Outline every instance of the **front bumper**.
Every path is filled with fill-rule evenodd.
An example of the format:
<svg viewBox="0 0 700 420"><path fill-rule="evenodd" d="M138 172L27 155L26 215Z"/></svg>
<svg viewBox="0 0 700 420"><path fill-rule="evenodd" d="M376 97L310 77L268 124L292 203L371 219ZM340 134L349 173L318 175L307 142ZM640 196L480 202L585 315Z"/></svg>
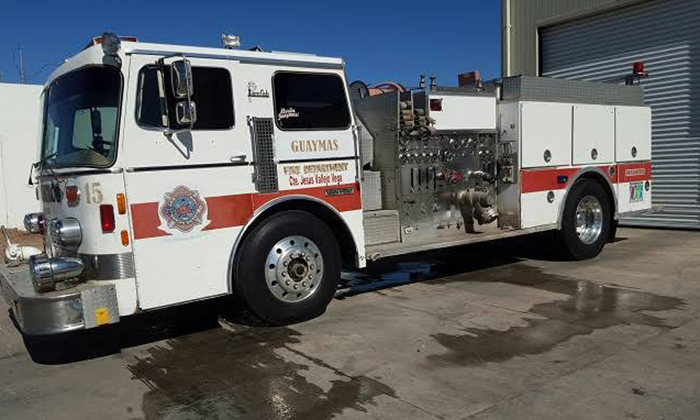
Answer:
<svg viewBox="0 0 700 420"><path fill-rule="evenodd" d="M82 283L73 287L45 293L37 293L34 289L28 267L24 265L13 267L5 265L0 265L0 292L10 307L17 322L23 333L29 335L47 335L92 328L103 325L112 324L119 322L119 315L118 304L115 285L103 284Z"/></svg>

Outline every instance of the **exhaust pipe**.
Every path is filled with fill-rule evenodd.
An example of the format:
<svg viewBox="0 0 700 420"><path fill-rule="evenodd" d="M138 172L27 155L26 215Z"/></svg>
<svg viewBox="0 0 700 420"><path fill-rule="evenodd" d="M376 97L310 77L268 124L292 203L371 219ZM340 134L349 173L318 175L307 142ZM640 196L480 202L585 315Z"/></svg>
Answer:
<svg viewBox="0 0 700 420"><path fill-rule="evenodd" d="M82 260L78 258L67 257L57 258L49 258L44 254L39 255L34 255L29 258L29 264L31 276L34 288L36 292L40 293L52 291L56 289L56 284L79 276L84 271L84 264Z"/></svg>

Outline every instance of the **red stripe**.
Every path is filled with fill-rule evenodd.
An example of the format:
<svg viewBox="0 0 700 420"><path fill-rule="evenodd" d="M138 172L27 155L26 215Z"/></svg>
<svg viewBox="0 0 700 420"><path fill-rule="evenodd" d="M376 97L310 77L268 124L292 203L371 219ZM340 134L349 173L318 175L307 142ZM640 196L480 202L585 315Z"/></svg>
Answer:
<svg viewBox="0 0 700 420"><path fill-rule="evenodd" d="M253 212L251 194L242 194L240 195L233 195L213 197L206 198L208 209L208 215L210 222L203 230L211 230L242 225L249 219Z"/></svg>
<svg viewBox="0 0 700 420"><path fill-rule="evenodd" d="M270 194L257 194L253 196L254 209L257 209L268 202L280 197L290 195L302 195L316 198L326 202L340 212L342 212L361 209L361 198L360 191L357 183L327 187L318 187L283 191L278 193ZM352 194L332 195L327 195L327 191L339 190L353 188Z"/></svg>
<svg viewBox="0 0 700 420"><path fill-rule="evenodd" d="M647 161L648 162L622 164L618 165L619 182L624 183L638 181L646 181L651 179L651 175L652 167L651 162Z"/></svg>
<svg viewBox="0 0 700 420"><path fill-rule="evenodd" d="M158 214L158 203L140 203L138 204L131 204L131 215L133 223L133 234L135 240L144 238L164 236L170 236L170 234L157 228L161 223Z"/></svg>
<svg viewBox="0 0 700 420"><path fill-rule="evenodd" d="M354 183L334 186L318 187L283 191L272 194L243 194L209 197L204 198L207 202L209 223L203 230L213 230L244 225L253 215L254 211L270 201L283 196L296 195L313 197L326 202L340 212L362 209L359 184ZM145 203L132 204L131 209L134 233L134 239L139 239L171 235L159 229L161 222L158 215L159 203L151 202ZM351 190L344 194L333 194L343 190Z"/></svg>
<svg viewBox="0 0 700 420"><path fill-rule="evenodd" d="M521 191L523 194L528 193L546 191L559 190L567 188L571 182L582 168L570 168L537 169L521 171L522 182L521 183ZM611 176L610 171L611 166L615 167L615 165L606 165L596 167L600 170L610 179L612 183L617 183L618 172L617 168ZM566 182L560 183L560 177L566 177Z"/></svg>
<svg viewBox="0 0 700 420"><path fill-rule="evenodd" d="M566 168L538 169L525 170L521 171L522 182L521 183L521 191L523 194L528 193L566 189L582 168ZM651 161L632 163L614 165L598 166L597 168L607 175L613 184L634 181L642 181L651 179ZM559 182L561 176L566 177L567 182L561 183ZM615 170L612 176L610 170L612 166Z"/></svg>
<svg viewBox="0 0 700 420"><path fill-rule="evenodd" d="M577 174L580 169L578 168L563 168L561 169L549 169L527 170L521 171L521 190L522 194L535 192L557 190L566 188L570 180ZM559 183L559 176L565 176L568 181L564 183Z"/></svg>

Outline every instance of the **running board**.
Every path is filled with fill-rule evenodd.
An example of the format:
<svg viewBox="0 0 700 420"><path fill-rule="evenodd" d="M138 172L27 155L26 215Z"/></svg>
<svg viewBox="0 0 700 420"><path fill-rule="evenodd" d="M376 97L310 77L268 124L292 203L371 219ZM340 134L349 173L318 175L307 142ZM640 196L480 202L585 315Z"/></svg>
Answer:
<svg viewBox="0 0 700 420"><path fill-rule="evenodd" d="M367 261L376 261L382 258L433 250L476 243L525 235L557 229L557 224L550 224L532 228L524 229L517 229L489 234L472 235L464 238L450 241L437 241L407 245L402 243L395 243L366 246Z"/></svg>

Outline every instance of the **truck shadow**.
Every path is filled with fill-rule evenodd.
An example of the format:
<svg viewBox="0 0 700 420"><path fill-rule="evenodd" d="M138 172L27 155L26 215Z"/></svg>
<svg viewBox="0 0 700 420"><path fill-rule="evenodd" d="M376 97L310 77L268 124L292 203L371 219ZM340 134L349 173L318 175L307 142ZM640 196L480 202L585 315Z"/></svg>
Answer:
<svg viewBox="0 0 700 420"><path fill-rule="evenodd" d="M144 313L137 316L123 318L118 324L85 331L78 331L49 336L33 336L23 335L23 341L32 360L37 363L51 365L72 363L117 354L122 349L173 338L189 334L220 328L218 321L220 312L225 304L220 298Z"/></svg>
<svg viewBox="0 0 700 420"><path fill-rule="evenodd" d="M336 298L343 299L364 293L391 288L410 283L419 282L513 264L527 260L568 262L559 253L551 234L542 233L444 249L392 258L382 259L363 270L343 272L341 280L341 284ZM614 242L623 241L627 238L616 238Z"/></svg>
<svg viewBox="0 0 700 420"><path fill-rule="evenodd" d="M256 322L230 297L222 297L158 310L124 318L118 324L87 331L79 331L51 336L23 336L24 343L33 361L40 364L67 364L117 354L123 349L170 339L190 334L221 328L223 322L231 329L260 328L263 332L267 327ZM362 294L419 282L509 265L528 259L552 259L551 240L534 235L404 256L384 259L363 270L343 272L336 299L346 299Z"/></svg>

